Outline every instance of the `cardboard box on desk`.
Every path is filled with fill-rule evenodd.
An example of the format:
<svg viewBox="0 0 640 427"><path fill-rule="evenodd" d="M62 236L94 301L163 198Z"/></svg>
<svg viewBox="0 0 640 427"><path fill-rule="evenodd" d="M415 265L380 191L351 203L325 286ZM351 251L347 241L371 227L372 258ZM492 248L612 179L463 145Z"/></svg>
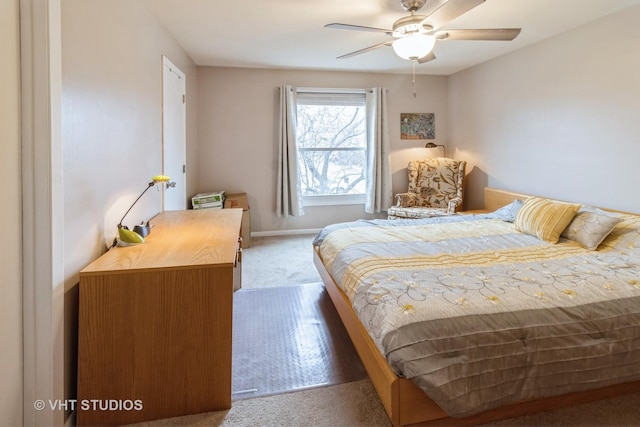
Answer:
<svg viewBox="0 0 640 427"><path fill-rule="evenodd" d="M250 209L246 193L238 193L234 194L227 194L224 203L224 208L243 208L242 221L242 231L243 247L248 249L251 245L251 228Z"/></svg>

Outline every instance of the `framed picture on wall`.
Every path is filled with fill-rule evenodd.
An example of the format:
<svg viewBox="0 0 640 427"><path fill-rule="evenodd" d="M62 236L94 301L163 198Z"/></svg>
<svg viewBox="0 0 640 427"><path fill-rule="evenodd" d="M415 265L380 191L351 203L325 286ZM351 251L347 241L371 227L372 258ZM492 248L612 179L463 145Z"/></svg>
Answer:
<svg viewBox="0 0 640 427"><path fill-rule="evenodd" d="M418 139L435 139L435 120L434 113L400 113L401 127L401 139L409 139L413 140Z"/></svg>

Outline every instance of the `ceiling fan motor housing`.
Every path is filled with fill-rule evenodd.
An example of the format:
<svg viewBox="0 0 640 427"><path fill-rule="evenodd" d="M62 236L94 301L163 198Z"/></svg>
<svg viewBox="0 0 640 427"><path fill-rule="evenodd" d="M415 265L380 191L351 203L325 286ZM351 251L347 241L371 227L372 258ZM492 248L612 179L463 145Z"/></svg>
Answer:
<svg viewBox="0 0 640 427"><path fill-rule="evenodd" d="M403 8L407 11L414 12L422 8L426 2L426 0L400 0L400 2Z"/></svg>

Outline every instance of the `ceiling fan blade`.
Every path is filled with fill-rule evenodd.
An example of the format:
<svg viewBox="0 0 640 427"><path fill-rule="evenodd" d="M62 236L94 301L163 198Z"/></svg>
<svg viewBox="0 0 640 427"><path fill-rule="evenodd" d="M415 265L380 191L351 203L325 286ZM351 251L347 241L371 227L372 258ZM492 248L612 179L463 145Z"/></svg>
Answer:
<svg viewBox="0 0 640 427"><path fill-rule="evenodd" d="M337 57L337 59L343 59L351 57L365 53L385 46L390 46L394 42L392 41L389 41L382 43L371 46Z"/></svg>
<svg viewBox="0 0 640 427"><path fill-rule="evenodd" d="M372 27L363 26L347 24L337 23L331 23L324 26L326 28L363 31L372 32L384 33L388 35L392 34L391 30Z"/></svg>
<svg viewBox="0 0 640 427"><path fill-rule="evenodd" d="M417 62L420 64L428 62L436 59L436 57L432 50L430 53L418 59Z"/></svg>
<svg viewBox="0 0 640 427"><path fill-rule="evenodd" d="M472 9L486 1L484 0L449 0L441 6L430 15L422 21L422 25L427 25L431 26L433 30L437 29L445 25L452 20Z"/></svg>
<svg viewBox="0 0 640 427"><path fill-rule="evenodd" d="M509 29L474 29L452 30L448 30L438 31L434 34L438 40L484 40L507 41L515 39L522 30L518 28L513 28Z"/></svg>

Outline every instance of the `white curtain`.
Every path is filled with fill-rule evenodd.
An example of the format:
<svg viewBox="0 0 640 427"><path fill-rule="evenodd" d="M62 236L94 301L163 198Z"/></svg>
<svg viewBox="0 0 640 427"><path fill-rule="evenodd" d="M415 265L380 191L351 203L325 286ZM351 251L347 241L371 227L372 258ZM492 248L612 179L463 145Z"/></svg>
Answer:
<svg viewBox="0 0 640 427"><path fill-rule="evenodd" d="M368 156L367 163L367 185L366 190L365 213L379 213L386 210L392 206L392 191L389 135L387 113L386 88L373 88L366 91L367 133Z"/></svg>
<svg viewBox="0 0 640 427"><path fill-rule="evenodd" d="M299 216L304 215L298 166L298 153L296 141L297 90L294 86L284 85L280 87L279 99L280 112L278 133L279 145L279 154L277 180L277 200L276 213L278 217Z"/></svg>

